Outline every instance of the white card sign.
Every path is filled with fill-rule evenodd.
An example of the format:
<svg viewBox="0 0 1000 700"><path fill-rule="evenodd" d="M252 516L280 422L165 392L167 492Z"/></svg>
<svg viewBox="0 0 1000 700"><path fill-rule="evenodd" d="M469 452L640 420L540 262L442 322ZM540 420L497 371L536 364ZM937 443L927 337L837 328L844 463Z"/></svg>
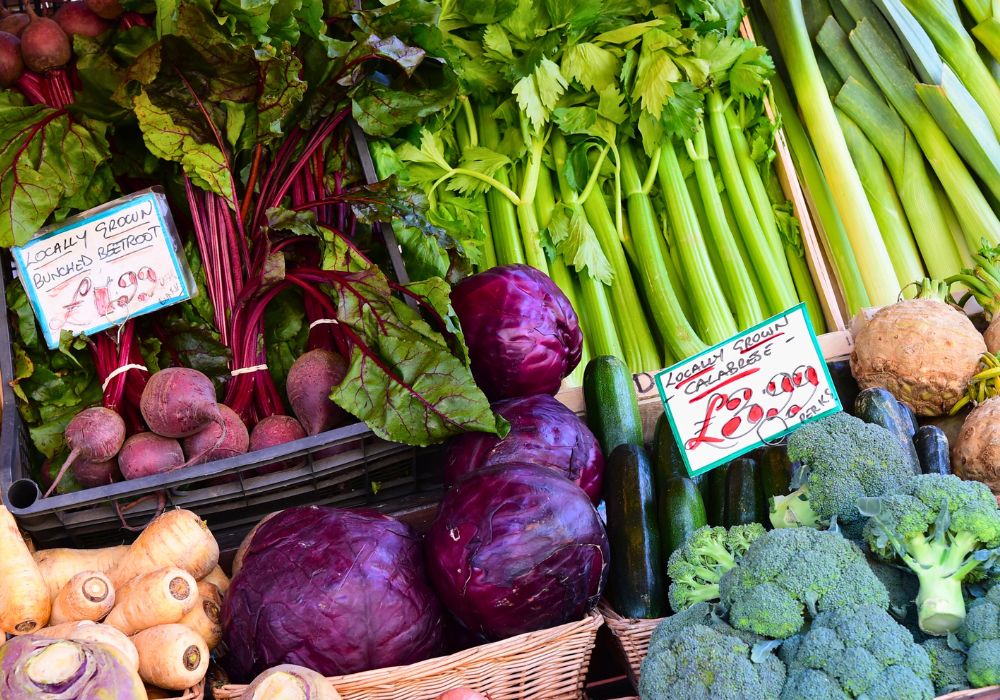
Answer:
<svg viewBox="0 0 1000 700"><path fill-rule="evenodd" d="M61 332L65 330L75 334L91 334L122 323L126 320L190 298L194 284L182 254L165 196L158 188L132 194L83 213L47 229L23 246L12 249L19 274L49 347L58 348Z"/></svg>
<svg viewBox="0 0 1000 700"><path fill-rule="evenodd" d="M785 435L808 422L841 410L841 405L804 305L800 304L730 339L658 373L655 380L669 420L689 474L700 474Z"/></svg>

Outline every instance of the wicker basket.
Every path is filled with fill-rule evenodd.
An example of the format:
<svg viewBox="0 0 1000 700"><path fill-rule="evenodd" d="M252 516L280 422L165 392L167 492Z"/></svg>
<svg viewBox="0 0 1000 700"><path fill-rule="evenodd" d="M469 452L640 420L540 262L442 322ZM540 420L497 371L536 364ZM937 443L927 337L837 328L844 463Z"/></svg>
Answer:
<svg viewBox="0 0 1000 700"><path fill-rule="evenodd" d="M939 696L936 700L1000 700L1000 686L994 686L985 688L964 690L951 693L943 696Z"/></svg>
<svg viewBox="0 0 1000 700"><path fill-rule="evenodd" d="M577 700L583 697L584 682L597 631L603 622L602 614L593 611L583 620L540 631L529 633L407 666L400 666L329 678L344 700L433 700L446 690L466 686L486 695L492 700ZM227 685L214 691L215 700L239 700L247 686Z"/></svg>
<svg viewBox="0 0 1000 700"><path fill-rule="evenodd" d="M641 664L647 653L652 633L664 618L644 619L624 618L613 611L607 601L600 603L599 609L616 643L623 653L627 661L629 677L634 687L638 687Z"/></svg>

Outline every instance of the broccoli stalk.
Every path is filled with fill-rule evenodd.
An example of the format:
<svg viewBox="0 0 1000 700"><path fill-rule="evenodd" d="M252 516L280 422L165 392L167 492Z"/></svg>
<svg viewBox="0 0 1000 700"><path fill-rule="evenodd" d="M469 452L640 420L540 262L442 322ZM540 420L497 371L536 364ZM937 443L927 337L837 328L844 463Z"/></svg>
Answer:
<svg viewBox="0 0 1000 700"><path fill-rule="evenodd" d="M944 635L960 626L966 614L962 585L967 576L981 565L981 561L972 556L981 547L978 538L968 533L959 533L952 538L936 536L930 540L921 536L912 537L904 546L905 553L901 558L915 572L920 585L916 600L919 625L927 634Z"/></svg>
<svg viewBox="0 0 1000 700"><path fill-rule="evenodd" d="M773 528L783 528L803 526L808 527L815 527L820 523L820 519L812 508L809 498L807 485L804 485L785 496L779 495L774 496L771 503L769 516Z"/></svg>

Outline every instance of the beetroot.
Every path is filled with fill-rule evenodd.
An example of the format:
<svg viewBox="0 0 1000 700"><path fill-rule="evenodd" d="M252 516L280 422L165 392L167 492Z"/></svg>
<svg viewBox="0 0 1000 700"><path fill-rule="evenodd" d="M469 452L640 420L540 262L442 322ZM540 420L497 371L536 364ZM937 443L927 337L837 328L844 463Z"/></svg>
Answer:
<svg viewBox="0 0 1000 700"><path fill-rule="evenodd" d="M305 431L297 420L293 417L281 415L272 415L257 423L250 435L249 442L249 451L253 452L282 444L306 437ZM282 461L258 468L255 474L260 475L271 473L295 466L299 461Z"/></svg>
<svg viewBox="0 0 1000 700"><path fill-rule="evenodd" d="M151 432L143 432L132 435L125 443L118 456L118 464L123 477L128 480L172 471L184 465L185 459L179 442L175 439L164 437Z"/></svg>
<svg viewBox="0 0 1000 700"><path fill-rule="evenodd" d="M28 11L31 21L24 29L20 37L21 41L21 50L24 63L30 70L39 73L64 66L70 61L72 54L71 44L69 38L57 22L51 19L38 16L28 5Z"/></svg>
<svg viewBox="0 0 1000 700"><path fill-rule="evenodd" d="M30 24L31 20L30 16L25 13L5 13L0 19L0 31L6 32L15 36L19 37L25 28Z"/></svg>
<svg viewBox="0 0 1000 700"><path fill-rule="evenodd" d="M96 38L113 27L112 23L98 16L83 2L76 1L67 3L58 8L53 18L68 36L79 35L91 38Z"/></svg>
<svg viewBox="0 0 1000 700"><path fill-rule="evenodd" d="M72 465L72 472L77 481L85 488L92 488L109 484L121 479L115 459L99 462L79 459Z"/></svg>
<svg viewBox="0 0 1000 700"><path fill-rule="evenodd" d="M123 14L124 9L117 0L85 0L86 6L99 17L109 20L115 20Z"/></svg>
<svg viewBox="0 0 1000 700"><path fill-rule="evenodd" d="M183 440L183 449L189 460L185 466L196 465L244 454L248 451L249 439L247 428L239 416L230 408L224 404L218 404L218 409L222 417L222 424L213 424Z"/></svg>
<svg viewBox="0 0 1000 700"><path fill-rule="evenodd" d="M44 496L49 496L59 483L70 466L79 458L94 462L103 462L113 459L122 447L126 432L125 423L119 414L112 410L101 407L92 407L83 410L70 420L64 432L66 443L72 450Z"/></svg>
<svg viewBox="0 0 1000 700"><path fill-rule="evenodd" d="M337 426L347 414L329 398L332 389L346 377L347 365L341 356L331 351L323 349L315 349L304 354L295 361L289 370L286 380L286 390L293 412L300 422L308 435L315 435Z"/></svg>
<svg viewBox="0 0 1000 700"><path fill-rule="evenodd" d="M218 408L214 384L205 374L192 369L179 367L165 368L151 375L143 391L140 403L141 412L146 423L153 432L166 437L181 438L192 435L204 429L211 423L223 426L223 419Z"/></svg>
<svg viewBox="0 0 1000 700"><path fill-rule="evenodd" d="M0 31L0 87L6 87L17 81L24 72L24 65L20 48L20 41L18 37L5 31Z"/></svg>

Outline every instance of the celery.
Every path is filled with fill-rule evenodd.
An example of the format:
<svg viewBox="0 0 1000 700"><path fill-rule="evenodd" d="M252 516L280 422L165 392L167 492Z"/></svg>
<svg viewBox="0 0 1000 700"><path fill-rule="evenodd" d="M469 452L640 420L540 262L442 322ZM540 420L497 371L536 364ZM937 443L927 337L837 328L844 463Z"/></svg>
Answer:
<svg viewBox="0 0 1000 700"><path fill-rule="evenodd" d="M748 252L741 236L734 234L734 242L739 252L743 267L750 279L754 295L763 314L766 307L766 299L763 293L762 288ZM729 229L734 232L738 231L738 224L732 206L724 189L720 193L723 208Z"/></svg>
<svg viewBox="0 0 1000 700"><path fill-rule="evenodd" d="M462 103L462 110L456 118L456 141L461 151L478 145L478 134L476 130L475 120L470 101L466 98ZM482 245L482 259L478 269L483 270L497 266L498 262L488 215L482 222L485 234L485 239ZM487 210L486 195L480 194L475 198L485 212Z"/></svg>
<svg viewBox="0 0 1000 700"><path fill-rule="evenodd" d="M552 262L548 273L553 281L566 296L574 310L582 309L573 277L565 263L558 256ZM583 337L583 344L580 363L570 375L564 379L564 383L571 387L582 386L583 374L586 366L593 354L593 349L585 331ZM589 320L578 313L578 319L583 329L590 324Z"/></svg>
<svg viewBox="0 0 1000 700"><path fill-rule="evenodd" d="M785 60L791 71L793 85L813 144L849 237L871 302L879 306L893 303L898 295L897 285L885 272L893 267L883 242L878 234L877 223L852 160L822 79L804 22L801 4L798 0L761 0Z"/></svg>
<svg viewBox="0 0 1000 700"><path fill-rule="evenodd" d="M516 209L508 197L495 188L491 188L486 192L487 210L495 248L497 260L501 265L527 263L521 242ZM495 150L500 142L499 130L493 114L494 107L486 103L482 103L477 106L477 131L484 146ZM511 184L507 168L503 167L493 176L503 185L509 188Z"/></svg>
<svg viewBox="0 0 1000 700"><path fill-rule="evenodd" d="M868 21L861 21L850 35L850 41L885 96L909 127L942 183L965 230L976 230L994 244L1000 242L1000 222L952 145L921 101L916 91L916 79L905 66L888 54Z"/></svg>
<svg viewBox="0 0 1000 700"><path fill-rule="evenodd" d="M529 158L523 174L519 195L520 203L515 207L527 264L547 274L549 270L546 256L541 244L541 227L538 221L534 204L539 182L545 143L541 136L536 134L529 142ZM548 187L551 191L551 180L549 179Z"/></svg>

